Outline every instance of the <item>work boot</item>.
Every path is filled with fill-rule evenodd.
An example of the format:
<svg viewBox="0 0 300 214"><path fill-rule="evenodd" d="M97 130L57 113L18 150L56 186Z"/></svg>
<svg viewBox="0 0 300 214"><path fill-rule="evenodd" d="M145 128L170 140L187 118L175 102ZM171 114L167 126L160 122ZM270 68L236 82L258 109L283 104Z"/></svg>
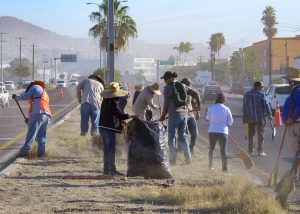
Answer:
<svg viewBox="0 0 300 214"><path fill-rule="evenodd" d="M124 174L116 170L114 171L112 171L111 174L113 176L126 176Z"/></svg>

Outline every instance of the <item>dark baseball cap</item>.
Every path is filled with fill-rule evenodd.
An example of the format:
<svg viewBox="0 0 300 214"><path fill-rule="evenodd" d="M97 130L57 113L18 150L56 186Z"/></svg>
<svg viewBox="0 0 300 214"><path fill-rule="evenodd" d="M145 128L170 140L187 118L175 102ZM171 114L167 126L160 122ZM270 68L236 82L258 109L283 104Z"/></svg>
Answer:
<svg viewBox="0 0 300 214"><path fill-rule="evenodd" d="M166 71L162 77L159 79L165 79L166 80L174 76L172 72L170 71Z"/></svg>

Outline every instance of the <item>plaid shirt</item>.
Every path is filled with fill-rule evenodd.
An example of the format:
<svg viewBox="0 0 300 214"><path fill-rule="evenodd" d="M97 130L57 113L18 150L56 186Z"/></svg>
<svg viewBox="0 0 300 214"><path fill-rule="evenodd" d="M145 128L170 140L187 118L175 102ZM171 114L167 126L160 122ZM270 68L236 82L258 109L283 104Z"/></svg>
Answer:
<svg viewBox="0 0 300 214"><path fill-rule="evenodd" d="M267 116L272 117L270 108L265 98L265 97L264 93L254 89L250 90L252 91L247 92L244 94L243 105L243 121L244 123L255 122L260 122L265 121L265 117Z"/></svg>

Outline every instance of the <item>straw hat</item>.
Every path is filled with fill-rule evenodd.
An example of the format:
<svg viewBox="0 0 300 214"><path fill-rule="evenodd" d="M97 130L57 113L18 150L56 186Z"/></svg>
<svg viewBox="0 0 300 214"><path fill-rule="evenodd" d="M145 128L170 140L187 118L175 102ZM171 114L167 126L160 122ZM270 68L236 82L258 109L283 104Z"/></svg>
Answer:
<svg viewBox="0 0 300 214"><path fill-rule="evenodd" d="M161 93L159 89L160 89L160 87L158 83L154 83L153 85L149 85L148 87L151 92L158 95L161 95Z"/></svg>
<svg viewBox="0 0 300 214"><path fill-rule="evenodd" d="M112 98L126 96L128 93L128 91L120 89L120 84L117 82L112 82L108 85L110 86L102 92L101 95L104 98Z"/></svg>
<svg viewBox="0 0 300 214"><path fill-rule="evenodd" d="M135 86L135 90L141 92L144 88L145 87L141 84L139 84Z"/></svg>
<svg viewBox="0 0 300 214"><path fill-rule="evenodd" d="M287 76L286 74L285 78L290 81L295 81L300 82L300 70L292 67L293 68L289 68L287 71Z"/></svg>

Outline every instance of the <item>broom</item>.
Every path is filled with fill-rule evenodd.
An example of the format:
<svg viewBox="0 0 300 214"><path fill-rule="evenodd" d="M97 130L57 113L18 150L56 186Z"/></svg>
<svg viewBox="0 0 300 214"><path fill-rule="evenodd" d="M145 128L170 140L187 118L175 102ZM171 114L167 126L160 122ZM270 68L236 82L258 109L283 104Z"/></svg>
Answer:
<svg viewBox="0 0 300 214"><path fill-rule="evenodd" d="M284 132L281 143L277 158L277 159L270 175L268 182L268 186L270 187L275 185L276 183L279 167L279 162L280 156L282 149L286 133L287 129L287 127L286 125Z"/></svg>
<svg viewBox="0 0 300 214"><path fill-rule="evenodd" d="M232 142L232 144L236 146L239 151L240 157L242 160L244 164L247 169L251 169L254 165L254 163L250 156L248 154L242 147L238 145L234 139L229 135L230 142Z"/></svg>

